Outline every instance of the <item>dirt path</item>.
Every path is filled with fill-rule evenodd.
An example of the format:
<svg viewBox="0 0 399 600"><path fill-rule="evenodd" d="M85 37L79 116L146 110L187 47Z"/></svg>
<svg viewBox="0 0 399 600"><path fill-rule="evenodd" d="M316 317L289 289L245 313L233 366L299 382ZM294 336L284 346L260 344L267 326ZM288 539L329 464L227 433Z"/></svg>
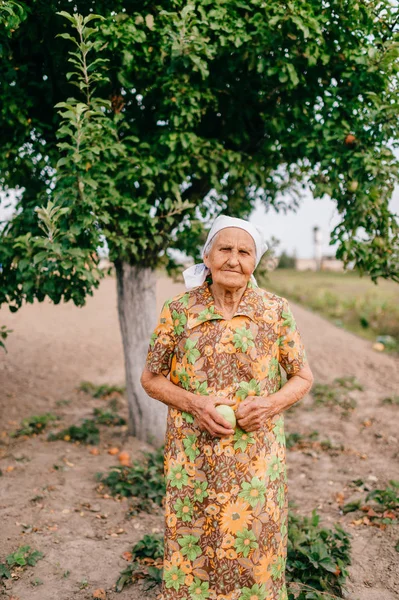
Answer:
<svg viewBox="0 0 399 600"><path fill-rule="evenodd" d="M138 586L125 589L120 595L113 591L114 582L126 563L121 556L145 533L162 530L162 515L146 515L127 520L125 503L101 497L96 491L95 472L107 470L116 460L106 452L110 444L122 447L138 457L146 445L127 436L124 431L107 428L102 435L99 455L92 455L87 448L61 442L47 442L44 436L24 440L8 438L7 432L15 428L23 417L51 410L61 416L64 427L91 415L94 406L104 406L104 401L94 399L75 389L81 381L124 385L123 359L116 305L115 279L107 278L84 308L76 308L72 304L55 306L47 302L27 306L14 315L4 308L0 312L0 322L15 330L7 342L8 354L0 353L0 410L3 433L0 439L0 467L3 472L0 482L1 559L21 545L28 544L44 553L44 558L0 591L0 596L23 600L66 600L92 598L95 588L105 588L108 599L139 600L151 597ZM391 600L398 598L399 578L395 545L398 539L398 526L389 526L384 530L352 522L360 517L358 513L340 514L338 500L348 502L359 495L349 483L360 478L372 488L385 487L390 479L398 479L398 456L397 407L381 404L382 398L399 393L399 362L393 358L373 351L369 343L332 325L323 319L291 303L304 340L316 381L329 382L336 377L355 375L365 390L352 393L358 405L347 418L336 408L311 409L311 398L305 398L286 414L286 432L305 434L317 430L321 439L329 438L334 446L343 446L345 451L295 450L288 452L289 498L300 514L309 515L315 507L323 523L330 528L336 521L352 534L352 563L346 597L352 600ZM166 298L181 292L184 286L161 279L158 283L158 306ZM126 405L121 401L120 413L127 417Z"/></svg>

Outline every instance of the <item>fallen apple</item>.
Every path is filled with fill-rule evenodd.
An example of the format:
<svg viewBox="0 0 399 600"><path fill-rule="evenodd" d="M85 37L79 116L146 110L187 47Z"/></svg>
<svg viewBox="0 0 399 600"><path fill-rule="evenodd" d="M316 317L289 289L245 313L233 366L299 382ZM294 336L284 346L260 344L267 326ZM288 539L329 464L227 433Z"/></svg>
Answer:
<svg viewBox="0 0 399 600"><path fill-rule="evenodd" d="M222 404L216 406L216 410L229 422L233 429L236 427L236 420L235 413L231 406Z"/></svg>

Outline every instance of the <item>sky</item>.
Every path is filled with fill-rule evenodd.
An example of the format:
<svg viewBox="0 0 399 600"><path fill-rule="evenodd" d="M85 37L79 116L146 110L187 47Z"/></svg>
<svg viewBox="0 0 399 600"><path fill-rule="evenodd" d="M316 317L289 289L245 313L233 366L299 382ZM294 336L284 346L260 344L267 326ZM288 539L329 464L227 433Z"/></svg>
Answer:
<svg viewBox="0 0 399 600"><path fill-rule="evenodd" d="M310 258L314 257L313 244L313 227L317 226L321 229L322 241L322 255L335 255L334 247L329 245L330 233L340 220L335 204L330 198L326 197L315 201L309 193L303 200L297 212L282 213L278 214L271 208L267 213L265 207L258 205L249 220L263 230L267 240L273 236L281 242L275 251L278 256L284 250L291 256L295 251L298 258ZM399 216L399 187L397 187L390 202L390 210ZM4 209L4 201L0 206L0 221L12 215L12 208Z"/></svg>

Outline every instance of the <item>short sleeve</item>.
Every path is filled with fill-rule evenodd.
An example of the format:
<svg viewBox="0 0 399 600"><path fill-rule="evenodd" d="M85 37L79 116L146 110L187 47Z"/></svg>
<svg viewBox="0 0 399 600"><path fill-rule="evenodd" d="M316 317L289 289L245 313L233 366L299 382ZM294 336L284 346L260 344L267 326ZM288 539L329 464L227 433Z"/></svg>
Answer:
<svg viewBox="0 0 399 600"><path fill-rule="evenodd" d="M169 306L168 300L163 306L158 323L153 332L151 337L146 360L146 365L147 369L156 374L162 374L166 377L169 373L171 369L172 358L174 353L176 344L175 331L172 315Z"/></svg>
<svg viewBox="0 0 399 600"><path fill-rule="evenodd" d="M284 297L283 304L279 325L279 336L278 340L279 348L279 362L288 375L294 375L300 371L307 362L307 358L305 350L295 319L289 306L288 302Z"/></svg>

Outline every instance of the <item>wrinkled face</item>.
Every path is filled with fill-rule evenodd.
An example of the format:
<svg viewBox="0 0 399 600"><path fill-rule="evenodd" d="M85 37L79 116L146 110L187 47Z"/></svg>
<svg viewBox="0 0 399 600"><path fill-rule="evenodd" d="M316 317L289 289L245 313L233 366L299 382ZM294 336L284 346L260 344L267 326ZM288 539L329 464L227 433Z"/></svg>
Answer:
<svg viewBox="0 0 399 600"><path fill-rule="evenodd" d="M213 282L230 289L244 287L248 282L255 268L256 260L256 254L255 243L252 237L249 233L242 229L234 227L230 227L221 230L214 238L210 249L204 257L204 263L210 269Z"/></svg>

